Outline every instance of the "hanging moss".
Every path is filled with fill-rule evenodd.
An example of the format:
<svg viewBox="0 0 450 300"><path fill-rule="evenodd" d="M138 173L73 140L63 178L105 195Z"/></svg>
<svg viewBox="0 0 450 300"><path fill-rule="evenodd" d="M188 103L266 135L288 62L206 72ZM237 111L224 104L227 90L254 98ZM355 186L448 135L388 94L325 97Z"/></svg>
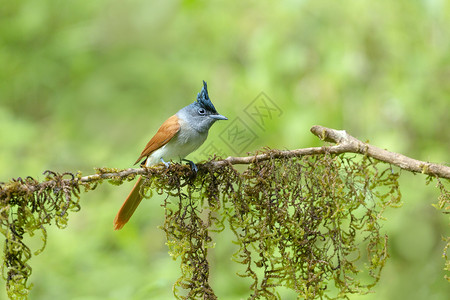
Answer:
<svg viewBox="0 0 450 300"><path fill-rule="evenodd" d="M209 273L207 250L214 245L209 232L215 230L220 231L228 225L235 234L235 242L239 247L233 259L243 266L240 276L252 279L250 299L268 299L277 298L276 286L284 286L294 290L299 295L308 299L321 297L328 293L327 286L334 284L339 290L338 296L344 296L350 293L365 293L379 281L379 274L387 259L387 237L379 230L383 211L390 206L399 206L400 194L397 180L399 175L387 165L365 158L342 156L319 155L290 159L276 159L251 164L245 172L239 173L230 166L213 171L202 165L194 182L182 188L187 179L175 171L168 172L166 176L147 182L146 186L168 196L164 204L166 215L164 227L167 237L170 254L181 261L181 276L175 285L175 295L181 299L203 298L216 299L208 281ZM357 275L365 268L372 279L364 284ZM187 289L187 294L181 295L179 289ZM263 276L258 276L257 268L263 271ZM366 268L362 267L362 262L366 263Z"/></svg>
<svg viewBox="0 0 450 300"><path fill-rule="evenodd" d="M24 179L18 178L0 186L0 207L1 233L5 236L4 257L2 268L2 274L6 282L7 294L12 299L26 299L31 286L28 281L32 268L27 262L33 256L42 252L46 244L46 225L53 224L64 229L67 225L69 211L79 211L79 184L76 176L69 173L59 174L49 171L45 171L46 179L41 183L30 177ZM25 233L33 237L36 233L40 233L43 243L42 249L32 253L30 249L23 241Z"/></svg>
<svg viewBox="0 0 450 300"><path fill-rule="evenodd" d="M277 287L282 286L292 289L301 297L308 299L327 297L346 297L352 293L366 293L378 282L381 271L387 259L387 237L381 230L385 208L399 206L401 196L397 180L400 175L388 165L369 158L352 155L320 155L297 158L275 158L250 164L245 171L239 172L230 165L217 168L212 161L200 165L196 175L185 165L173 164L168 168L146 168L141 193L147 196L156 193L166 196L163 206L165 210L165 221L162 227L166 234L169 253L173 258L180 261L180 278L174 283L174 295L181 299L217 299L209 280L208 250L215 246L210 234L229 228L234 234L234 242L239 246L233 258L242 268L237 276L250 278L249 299L278 299ZM66 227L69 213L80 210L79 197L81 186L86 191L92 190L105 179L115 185L134 178L135 174L121 175L114 169L97 169L98 179L82 182L80 174L46 172L46 181L39 182L32 178L13 180L0 186L0 207L1 231L6 240L4 251L3 275L6 280L8 294L11 299L25 299L32 286L27 282L32 269L27 263L33 254L23 240L25 234L32 236L39 233L45 245L47 225L54 224L61 228ZM337 287L337 294L330 295L329 285ZM440 201L448 206L448 191ZM277 151L266 151L271 154Z"/></svg>
<svg viewBox="0 0 450 300"><path fill-rule="evenodd" d="M440 179L429 176L427 180L427 184L431 183L436 178L437 183L437 187L440 191L440 195L438 198L438 203L432 206L442 211L445 215L446 214L450 215L450 191L446 189L443 183ZM450 282L450 253L449 255L450 247L450 236L443 236L442 239L446 244L442 256L445 261L444 269L447 273L445 276L446 280Z"/></svg>

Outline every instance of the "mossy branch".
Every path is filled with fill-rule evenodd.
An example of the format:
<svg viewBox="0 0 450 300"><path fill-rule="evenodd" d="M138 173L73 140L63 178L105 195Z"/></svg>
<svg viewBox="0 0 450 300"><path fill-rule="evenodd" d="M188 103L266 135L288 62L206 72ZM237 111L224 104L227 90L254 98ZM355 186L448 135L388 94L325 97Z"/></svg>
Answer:
<svg viewBox="0 0 450 300"><path fill-rule="evenodd" d="M361 141L350 135L344 130L337 130L317 125L310 128L311 132L317 136L322 140L338 144L334 146L313 147L291 150L272 150L265 153L243 157L231 157L221 160L215 160L198 166L215 169L220 168L226 165L251 164L251 163L265 161L271 159L301 157L306 155L329 154L358 153L396 166L407 171L429 175L442 178L450 179L450 167L448 166L417 160L398 153L388 151ZM132 175L149 175L148 168L132 168L114 171L108 168L98 168L98 174L89 175L65 180L76 180L81 184L89 183L106 179L124 179ZM47 181L37 186L23 186L23 188L33 191L38 190L52 184L51 182ZM165 168L162 165L151 168ZM2 193L7 191L2 189Z"/></svg>
<svg viewBox="0 0 450 300"><path fill-rule="evenodd" d="M311 132L322 140L334 143L338 145L331 146L304 148L295 150L277 151L272 151L268 153L245 157L229 157L221 161L216 161L209 163L214 167L220 167L227 164L235 165L236 164L249 164L258 161L263 161L276 158L284 158L299 157L307 155L326 154L358 153L396 166L407 171L421 173L442 178L450 179L450 167L448 166L421 161L414 159L398 153L391 152L363 142L350 135L344 130L336 130L317 125L310 128Z"/></svg>
<svg viewBox="0 0 450 300"><path fill-rule="evenodd" d="M271 159L299 157L307 155L328 154L358 153L396 166L407 171L429 175L442 178L450 179L450 167L448 166L417 160L398 153L388 151L361 141L350 135L344 130L336 130L317 125L310 128L311 132L317 136L322 140L338 144L334 146L314 147L291 150L272 150L266 153L243 157L229 157L225 159L212 161L208 163L207 168L219 168L226 165L249 164L260 161L265 161ZM105 173L86 176L81 178L80 182L89 182L101 179L106 179L113 178L117 176L123 178L132 174L141 175L146 174L145 169L128 169L114 173Z"/></svg>
<svg viewBox="0 0 450 300"><path fill-rule="evenodd" d="M251 156L216 159L198 165L199 170L196 175L186 165L172 164L168 169L163 166L121 170L105 168L97 169L97 174L86 176L80 174L45 172L46 178L42 183L28 176L0 184L0 230L6 239L4 251L3 275L7 282L7 291L11 299L27 298L30 286L26 283L32 269L27 263L33 253L23 241L24 234L32 235L41 230L45 246L46 234L45 227L54 222L60 228L66 227L69 212L79 211L80 186L89 192L105 180L113 184L119 184L140 174L144 177L143 194L151 190L167 197L164 202L165 220L163 229L166 233L170 253L181 260L181 276L174 289L176 297L188 299L194 298L217 299L209 283L208 249L213 247L210 231L220 232L227 226L235 233L235 241L239 248L233 259L246 268L238 275L252 279L250 298L277 298L276 287L282 285L309 299L323 297L331 280L339 290L337 297L345 297L350 293L365 293L377 282L387 257L387 237L380 230L385 208L399 206L400 194L397 180L399 175L390 166L395 165L407 171L424 173L433 177L450 178L450 167L422 162L363 143L345 132L314 125L311 131L323 140L337 143L333 146L315 147L287 151L267 150ZM437 207L445 211L449 209L450 197L447 189L437 178L441 194ZM372 282L364 283L355 277L361 270L361 259L366 266ZM231 166L238 164L248 164L247 170L239 172ZM178 287L188 291L186 296L178 295ZM345 153L363 154L362 159L358 159Z"/></svg>

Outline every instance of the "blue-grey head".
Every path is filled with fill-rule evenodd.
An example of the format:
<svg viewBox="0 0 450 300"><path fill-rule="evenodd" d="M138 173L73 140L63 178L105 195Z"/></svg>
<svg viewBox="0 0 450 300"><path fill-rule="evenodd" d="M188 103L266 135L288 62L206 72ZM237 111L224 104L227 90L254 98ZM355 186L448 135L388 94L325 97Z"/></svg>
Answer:
<svg viewBox="0 0 450 300"><path fill-rule="evenodd" d="M207 83L203 80L203 87L201 91L197 96L197 101L185 107L178 112L177 115L186 121L195 129L200 132L208 131L211 126L218 120L229 120L224 116L219 114L212 103L208 93L207 87Z"/></svg>

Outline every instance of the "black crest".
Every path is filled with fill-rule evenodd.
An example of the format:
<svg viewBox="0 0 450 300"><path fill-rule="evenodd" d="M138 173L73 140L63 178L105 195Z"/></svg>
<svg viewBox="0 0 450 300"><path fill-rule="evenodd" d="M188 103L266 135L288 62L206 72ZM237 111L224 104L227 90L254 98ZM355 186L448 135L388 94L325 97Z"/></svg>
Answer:
<svg viewBox="0 0 450 300"><path fill-rule="evenodd" d="M200 105L201 106L207 110L213 113L217 113L217 112L209 97L207 88L207 84L204 80L203 82L203 87L200 93L198 93L197 97L197 101Z"/></svg>

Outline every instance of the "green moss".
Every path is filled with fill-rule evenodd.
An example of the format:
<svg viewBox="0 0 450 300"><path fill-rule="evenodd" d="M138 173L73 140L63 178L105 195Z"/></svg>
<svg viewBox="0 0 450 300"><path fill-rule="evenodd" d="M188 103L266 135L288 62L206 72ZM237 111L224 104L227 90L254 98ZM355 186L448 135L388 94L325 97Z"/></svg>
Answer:
<svg viewBox="0 0 450 300"><path fill-rule="evenodd" d="M166 196L164 203L165 221L162 227L166 234L169 253L174 259L180 261L180 278L173 284L176 298L187 299L199 298L216 299L215 293L209 283L208 250L215 246L210 232L220 232L227 226L233 231L238 249L232 260L243 266L238 276L250 278L250 299L278 299L277 287L282 286L292 289L301 297L308 299L327 297L347 297L352 293L367 293L379 280L381 271L387 259L387 237L381 230L385 208L399 206L401 196L398 183L399 174L388 165L369 158L352 155L317 155L290 159L275 159L253 163L241 174L230 165L217 169L211 163L200 164L198 173L194 174L187 165L172 164L169 168L147 168L141 192L147 198L155 192ZM24 235L39 235L44 242L43 248L33 253L38 254L44 249L47 237L45 228L53 222L60 228L67 227L69 213L80 210L79 197L81 184L86 191L95 189L103 180L80 184L81 174L59 174L47 171L43 183L31 178L13 180L0 186L0 208L1 232L5 237L3 275L7 282L8 295L12 299L26 299L31 287L28 281L32 269L27 263L33 254L23 241ZM438 180L442 194L437 207L448 210L449 193ZM120 184L125 180L133 179L134 175L122 176L113 175L107 181L113 184ZM112 173L120 170L103 168L96 171L100 174ZM331 284L337 288L337 294L331 295L328 288Z"/></svg>
<svg viewBox="0 0 450 300"><path fill-rule="evenodd" d="M446 214L450 214L450 192L445 186L442 181L445 181L445 179L442 180L436 177L437 182L437 186L440 191L440 195L438 198L438 203L432 206L442 211L442 213ZM445 274L445 279L450 282L450 268L450 256L448 252L450 251L450 236L445 236L441 238L446 244L442 256L445 260L444 270L449 274ZM436 178L429 176L427 180L427 185ZM449 183L448 179L446 182Z"/></svg>
<svg viewBox="0 0 450 300"><path fill-rule="evenodd" d="M0 186L1 232L5 236L4 257L2 268L2 274L7 283L7 294L12 299L26 299L31 287L27 280L31 274L31 267L27 262L32 256L31 250L23 241L25 233L32 237L38 232L43 242L43 247L33 254L37 255L44 250L47 237L45 227L53 222L60 228L66 228L69 212L80 210L79 201L79 188L77 176L70 173L59 174L49 171L45 171L46 179L40 183L29 176L25 179L19 178L11 181Z"/></svg>
<svg viewBox="0 0 450 300"><path fill-rule="evenodd" d="M176 296L183 299L198 298L213 295L208 281L209 273L206 250L213 245L209 232L222 229L225 221L235 234L235 242L240 246L233 259L243 265L243 272L237 275L251 279L252 298L277 298L276 287L283 286L293 289L301 296L307 298L323 297L328 291L327 286L333 282L343 296L349 293L366 293L376 284L387 257L387 237L380 232L382 213L388 206L397 206L401 200L397 181L398 175L388 166L366 158L360 160L353 157L320 155L294 159L280 159L254 163L242 175L230 166L214 171L200 165L199 174L193 183L182 187L186 179L169 169L165 177L156 179L149 185L164 194L172 194L176 196L175 200L167 195L165 204L166 220L163 228L166 233L170 252L173 257L180 258L182 275L175 285ZM366 263L366 272L372 279L364 283L355 275L361 272L362 261ZM178 289L187 289L187 295L181 295ZM259 278L257 269L263 270L263 276ZM365 248L366 254L359 253Z"/></svg>

